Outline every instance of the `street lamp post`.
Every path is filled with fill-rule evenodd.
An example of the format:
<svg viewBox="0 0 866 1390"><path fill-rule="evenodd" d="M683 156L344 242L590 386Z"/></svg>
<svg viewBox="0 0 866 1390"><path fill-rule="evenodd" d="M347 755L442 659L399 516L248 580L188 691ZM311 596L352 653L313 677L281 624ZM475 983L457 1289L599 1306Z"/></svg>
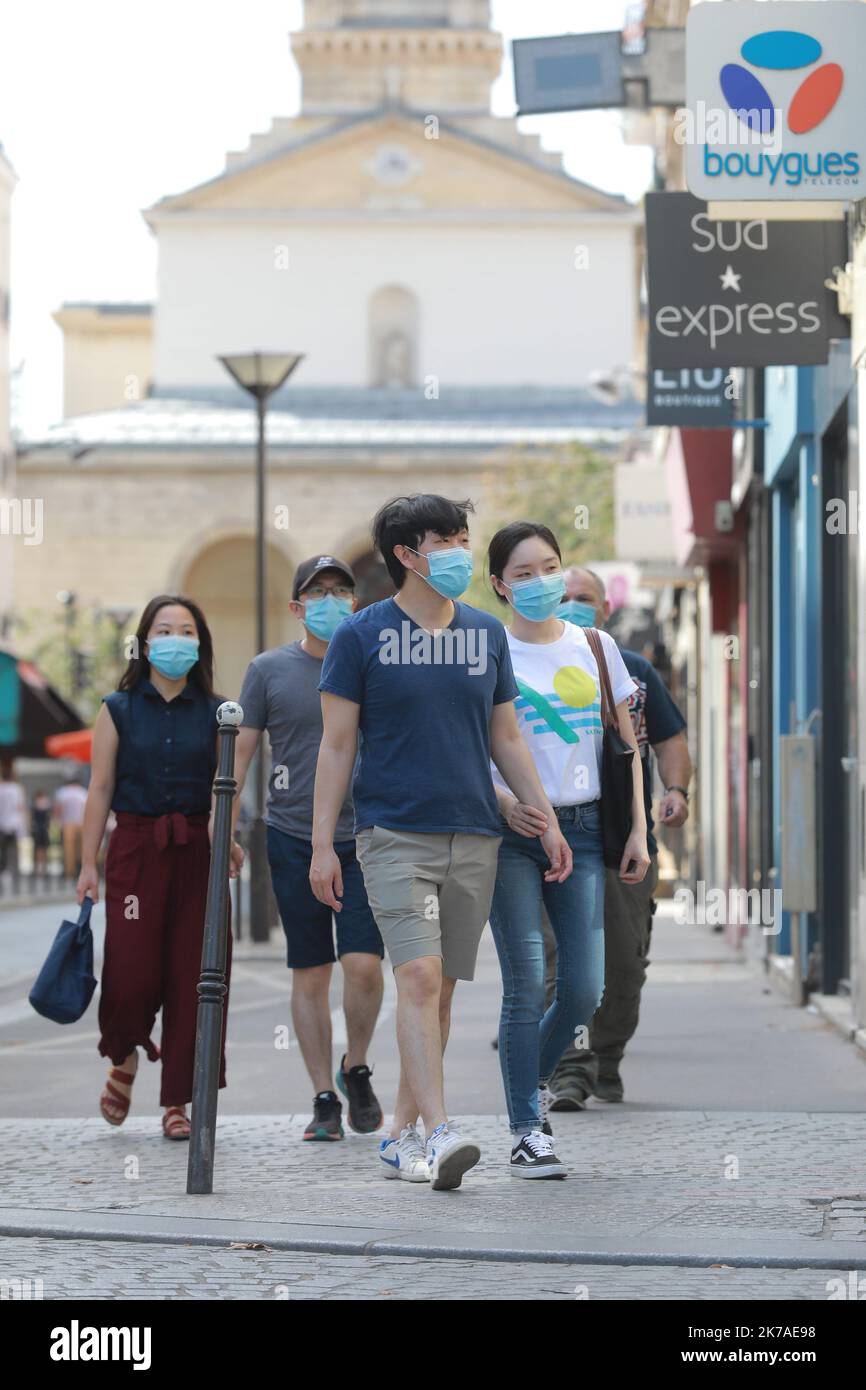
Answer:
<svg viewBox="0 0 866 1390"><path fill-rule="evenodd" d="M76 695L77 669L75 638L76 608L76 595L70 591L62 590L55 596L64 609L64 620L70 699L74 701Z"/></svg>
<svg viewBox="0 0 866 1390"><path fill-rule="evenodd" d="M221 356L217 358L233 378L256 402L258 427L257 440L256 475L256 654L265 651L267 643L266 617L267 589L265 517L266 468L265 432L267 403L270 396L281 387L303 359L303 354L255 352ZM265 822L265 772L264 749L261 744L256 761L255 792L255 816L250 837L250 935L254 941L267 941L269 933L269 900Z"/></svg>

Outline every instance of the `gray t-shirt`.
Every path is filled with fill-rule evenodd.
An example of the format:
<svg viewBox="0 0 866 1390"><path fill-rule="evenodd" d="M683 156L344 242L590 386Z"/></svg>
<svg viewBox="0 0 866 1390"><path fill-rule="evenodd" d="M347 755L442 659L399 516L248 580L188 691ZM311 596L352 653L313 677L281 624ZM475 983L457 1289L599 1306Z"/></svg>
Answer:
<svg viewBox="0 0 866 1390"><path fill-rule="evenodd" d="M304 651L299 640L288 645L264 652L254 658L247 670L240 695L245 726L267 731L271 746L272 764L266 819L269 825L287 834L309 841L311 837L315 773L323 727L319 689L323 662ZM339 815L334 837L336 842L354 838L352 799L348 796Z"/></svg>

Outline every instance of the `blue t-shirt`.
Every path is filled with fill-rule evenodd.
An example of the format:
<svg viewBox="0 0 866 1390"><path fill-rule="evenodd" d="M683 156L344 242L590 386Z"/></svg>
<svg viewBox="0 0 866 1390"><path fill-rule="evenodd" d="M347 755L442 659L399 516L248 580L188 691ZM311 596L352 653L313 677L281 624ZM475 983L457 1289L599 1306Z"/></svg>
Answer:
<svg viewBox="0 0 866 1390"><path fill-rule="evenodd" d="M621 649L622 660L638 689L627 699L642 765L648 834L648 846L652 852L658 848L653 834L651 747L672 738L686 727L686 722L656 670L648 660L633 651Z"/></svg>
<svg viewBox="0 0 866 1390"><path fill-rule="evenodd" d="M371 605L342 622L331 639L324 660L319 689L359 704L360 753L353 789L356 832L374 826L407 832L501 834L501 821L490 773L490 722L493 705L511 701L518 695L503 625L496 617L457 601L453 621L437 638L423 630L390 598Z"/></svg>

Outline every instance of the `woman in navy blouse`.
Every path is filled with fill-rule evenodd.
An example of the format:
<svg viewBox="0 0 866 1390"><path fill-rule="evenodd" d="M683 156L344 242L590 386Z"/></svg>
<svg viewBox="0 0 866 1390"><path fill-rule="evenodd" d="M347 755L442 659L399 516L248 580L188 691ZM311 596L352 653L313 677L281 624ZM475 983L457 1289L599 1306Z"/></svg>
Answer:
<svg viewBox="0 0 866 1390"><path fill-rule="evenodd" d="M119 1126L127 1116L140 1046L151 1061L162 1059L161 1096L163 1132L170 1139L188 1139L190 1128L185 1106L191 1101L197 1002L210 855L208 827L212 783L216 768L216 711L221 698L213 693L213 647L204 614L193 601L163 594L148 602L139 624L130 661L115 693L105 697L94 726L91 778L85 812L78 900L98 896L97 856L110 808L117 815L105 862L106 932L99 1013L100 1053L113 1063L99 1104L106 1122ZM154 1045L150 1033L160 1006L162 1010L161 1049ZM233 845L233 877L243 856ZM219 1085L225 1086L224 1051Z"/></svg>

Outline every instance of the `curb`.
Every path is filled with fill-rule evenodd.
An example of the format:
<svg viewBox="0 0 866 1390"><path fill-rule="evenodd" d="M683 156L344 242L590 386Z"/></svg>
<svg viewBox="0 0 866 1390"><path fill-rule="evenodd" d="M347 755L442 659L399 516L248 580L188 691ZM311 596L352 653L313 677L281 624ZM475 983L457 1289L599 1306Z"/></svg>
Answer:
<svg viewBox="0 0 866 1390"><path fill-rule="evenodd" d="M846 1041L851 1042L862 1052L866 1053L866 1029L860 1028L852 1012L850 1000L842 996L813 993L808 1002L816 1008L818 1012Z"/></svg>
<svg viewBox="0 0 866 1390"><path fill-rule="evenodd" d="M47 890L36 895L20 895L13 897L0 897L0 912L44 906L54 906L75 901L74 886L72 889L62 890Z"/></svg>
<svg viewBox="0 0 866 1390"><path fill-rule="evenodd" d="M13 1208L0 1208L0 1235L8 1237L168 1245L225 1247L234 1243L261 1243L271 1250L361 1256L397 1256L436 1260L464 1260L510 1263L546 1263L586 1265L704 1267L722 1265L739 1268L866 1270L866 1241L817 1241L813 1238L771 1241L727 1235L700 1237L698 1242L663 1238L642 1242L631 1235L603 1239L591 1233L576 1233L554 1249L544 1243L551 1237L527 1238L518 1246L506 1235L468 1233L445 1229L422 1233L416 1230L396 1231L387 1228L278 1223L248 1219L186 1218L182 1230L176 1217L132 1215L121 1218L109 1213L89 1212L85 1223L80 1212L44 1210L25 1217Z"/></svg>

